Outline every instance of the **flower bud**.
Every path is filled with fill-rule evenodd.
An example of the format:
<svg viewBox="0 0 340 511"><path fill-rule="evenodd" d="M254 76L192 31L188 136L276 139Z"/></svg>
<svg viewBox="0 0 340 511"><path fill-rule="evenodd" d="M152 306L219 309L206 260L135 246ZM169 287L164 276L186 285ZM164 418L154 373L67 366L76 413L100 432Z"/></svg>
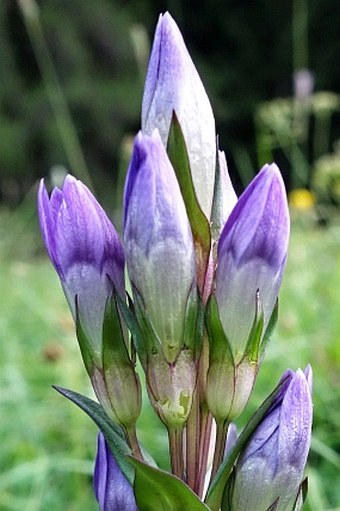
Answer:
<svg viewBox="0 0 340 511"><path fill-rule="evenodd" d="M55 188L49 198L43 182L41 182L38 198L39 215L41 228L49 256L59 276L77 327L77 336L86 368L99 401L108 415L121 425L128 428L135 423L139 415L141 406L141 391L138 377L131 362L127 348L124 329L121 322L115 298L116 293L124 297L124 257L123 248L115 230L102 208L87 188L69 174L65 179L62 190Z"/></svg>
<svg viewBox="0 0 340 511"><path fill-rule="evenodd" d="M133 489L121 471L112 454L101 431L98 436L98 442L97 453L94 472L94 491L101 511L138 511L135 500Z"/></svg>
<svg viewBox="0 0 340 511"><path fill-rule="evenodd" d="M242 511L247 508L256 511L265 511L272 508L278 511L292 511L295 507L299 494L311 439L312 412L311 391L311 370L308 366L304 374L300 369L295 373L289 370L285 375L287 383L251 437L245 449L241 454L235 467L234 480L229 491L229 511Z"/></svg>
<svg viewBox="0 0 340 511"><path fill-rule="evenodd" d="M50 199L42 180L39 188L38 201L39 216L42 233L49 256L59 276L74 319L76 319L76 296L78 306L79 318L85 333L95 353L99 356L101 349L103 320L107 300L112 291L112 282L120 294L124 295L124 255L122 246L116 231L103 210L86 186L70 175L67 175L61 191L58 187L53 190Z"/></svg>
<svg viewBox="0 0 340 511"><path fill-rule="evenodd" d="M195 256L191 231L184 204L176 177L157 130L150 137L139 133L135 140L134 149L126 182L124 202L124 241L128 271L135 297L140 296L146 313L158 338L165 359L170 363L174 362L182 347L186 310L189 295L194 286L195 278Z"/></svg>
<svg viewBox="0 0 340 511"><path fill-rule="evenodd" d="M216 160L215 122L210 103L200 78L188 52L181 34L175 22L168 12L159 18L155 34L146 80L142 106L142 131L146 134L151 135L154 129L158 128L163 143L166 148L173 111L178 118L184 137L187 148L195 191L200 206L206 217L210 219L214 186L214 179Z"/></svg>
<svg viewBox="0 0 340 511"><path fill-rule="evenodd" d="M216 277L216 296L221 322L236 362L242 359L255 318L258 296L263 315L263 332L266 330L276 303L286 261L289 236L289 214L284 184L277 165L273 164L263 167L241 196L226 223L220 237L217 256L218 262Z"/></svg>

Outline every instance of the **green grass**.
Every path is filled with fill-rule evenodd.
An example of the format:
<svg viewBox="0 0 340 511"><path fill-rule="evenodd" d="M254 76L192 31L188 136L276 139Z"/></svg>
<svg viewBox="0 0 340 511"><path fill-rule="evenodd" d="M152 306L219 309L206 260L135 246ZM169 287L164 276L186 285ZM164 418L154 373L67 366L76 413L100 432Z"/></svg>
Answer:
<svg viewBox="0 0 340 511"><path fill-rule="evenodd" d="M7 253L0 265L0 439L0 509L4 511L74 510L93 511L97 508L92 492L92 472L96 438L96 428L82 412L55 392L50 385L58 384L92 396L92 392L81 361L71 319L56 274L45 256L32 258L32 241L38 240L36 224L11 225L9 216L0 215L0 235L10 226L15 238L0 236L0 254ZM250 414L272 388L287 367L294 369L312 364L314 372L314 437L309 464L310 490L306 511L336 510L340 504L340 286L340 228L337 219L327 228L317 228L313 222L297 222L293 225L289 260L281 295L279 325L273 336L246 414ZM155 457L164 463L166 449L161 425L150 410L146 408L139 423L140 436Z"/></svg>

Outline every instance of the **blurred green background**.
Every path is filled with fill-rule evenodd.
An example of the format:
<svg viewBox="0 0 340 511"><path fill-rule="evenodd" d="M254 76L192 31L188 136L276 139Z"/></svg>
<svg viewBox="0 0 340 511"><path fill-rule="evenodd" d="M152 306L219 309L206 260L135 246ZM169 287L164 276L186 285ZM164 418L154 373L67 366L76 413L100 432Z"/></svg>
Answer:
<svg viewBox="0 0 340 511"><path fill-rule="evenodd" d="M82 366L71 319L58 281L42 247L35 210L37 179L47 175L51 184L59 182L66 168L94 189L97 196L120 229L121 194L132 138L139 128L143 84L152 36L159 13L168 9L178 22L213 104L221 147L226 151L232 179L239 193L264 162L275 160L280 166L289 191L292 217L292 234L288 266L281 295L279 321L242 424L271 389L287 367L296 368L311 363L314 370L314 436L308 469L310 486L307 511L340 510L340 228L339 217L340 189L340 70L338 63L340 40L340 3L336 0L292 0L288 2L219 0L202 1L102 0L0 0L0 420L0 510L97 510L91 487L96 430L89 419L50 388L54 383L91 395L91 389ZM167 464L164 431L151 410L146 407L139 423L139 435L162 466Z"/></svg>

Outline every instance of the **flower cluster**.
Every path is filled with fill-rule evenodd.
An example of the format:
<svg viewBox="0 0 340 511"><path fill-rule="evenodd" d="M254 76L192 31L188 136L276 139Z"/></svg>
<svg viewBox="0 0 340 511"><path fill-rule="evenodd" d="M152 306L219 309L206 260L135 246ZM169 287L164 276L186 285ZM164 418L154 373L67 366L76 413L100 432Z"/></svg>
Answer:
<svg viewBox="0 0 340 511"><path fill-rule="evenodd" d="M88 412L101 428L95 472L95 493L102 511L161 508L155 496L163 494L168 509L183 508L218 510L222 508L237 511L249 509L290 511L301 509L303 492L302 479L310 442L311 422L311 370L287 372L272 396L230 449L225 448L229 424L243 411L250 396L277 314L277 300L286 261L289 235L289 215L283 179L276 164L265 165L238 199L231 183L224 154L216 145L215 121L207 95L178 28L167 12L159 18L150 59L143 100L141 129L135 139L124 191L123 243L103 210L89 190L72 176L67 176L61 190L56 187L49 198L45 185L41 183L38 202L40 223L48 253L57 272L74 318L83 359L99 402L95 411L77 396L72 398ZM141 387L136 369L136 354L141 364L151 404L168 430L171 467L176 479L153 466L138 444L136 425L141 409ZM128 271L130 296L125 292L124 265ZM213 461L209 463L209 448L214 450Z"/></svg>

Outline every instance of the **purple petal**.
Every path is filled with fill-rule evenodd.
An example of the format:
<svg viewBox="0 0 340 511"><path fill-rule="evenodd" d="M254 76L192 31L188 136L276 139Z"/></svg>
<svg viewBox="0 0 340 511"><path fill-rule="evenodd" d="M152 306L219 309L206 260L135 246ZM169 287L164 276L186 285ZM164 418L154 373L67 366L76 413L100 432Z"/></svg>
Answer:
<svg viewBox="0 0 340 511"><path fill-rule="evenodd" d="M95 495L100 507L100 511L138 511L135 500L133 489L126 479L112 455L104 437L102 433L98 433L98 447L94 473L94 489Z"/></svg>
<svg viewBox="0 0 340 511"><path fill-rule="evenodd" d="M240 456L236 466L235 481L232 497L232 511L242 511L250 508L254 511L261 511L270 507L274 502L278 502L277 511L284 511L292 509L298 493L307 459L311 438L312 409L310 389L311 371L307 370L308 376L299 370L295 373L288 371L283 377L286 381L274 405L267 413L253 434L247 446Z"/></svg>
<svg viewBox="0 0 340 511"><path fill-rule="evenodd" d="M175 357L182 340L186 303L195 278L195 257L191 231L184 203L175 174L157 130L149 137L139 132L136 138L125 189L124 210L124 241L127 263L130 279L141 295L150 318L166 352L169 346Z"/></svg>
<svg viewBox="0 0 340 511"><path fill-rule="evenodd" d="M218 303L221 321L236 358L241 358L255 317L256 295L258 290L264 317L264 328L266 328L274 308L281 283L286 260L289 234L289 215L284 185L278 169L275 164L265 166L242 194L227 221L220 238L218 246L218 265L216 275L216 298Z"/></svg>
<svg viewBox="0 0 340 511"><path fill-rule="evenodd" d="M310 385L306 378L305 374L299 369L288 388L282 403L280 421L280 428L278 448L278 455L282 469L287 466L293 466L298 471L302 472L307 459L311 438L312 406L310 390Z"/></svg>
<svg viewBox="0 0 340 511"><path fill-rule="evenodd" d="M43 181L40 185L38 197L38 209L41 228L46 247L50 257L58 273L72 312L75 318L75 297L78 296L78 302L81 321L86 333L95 347L99 346L100 342L103 317L106 301L112 289L112 282L121 294L124 295L124 257L123 248L116 232L104 211L88 189L79 181L69 175L65 178L62 190L55 188L49 198Z"/></svg>
<svg viewBox="0 0 340 511"><path fill-rule="evenodd" d="M165 147L167 143L171 119L175 111L183 132L188 152L195 190L200 205L207 218L210 218L211 207L213 194L216 157L215 124L212 110L201 80L187 50L181 34L173 18L167 13L160 16L156 30L146 80L142 106L142 131L150 136L156 127L159 131Z"/></svg>
<svg viewBox="0 0 340 511"><path fill-rule="evenodd" d="M287 253L289 234L289 215L284 184L279 170L276 165L265 165L240 197L225 226L220 238L218 250L220 255L226 250L232 254L236 264L240 265L252 259L257 258L264 260L266 264L270 265L276 268L282 265Z"/></svg>

